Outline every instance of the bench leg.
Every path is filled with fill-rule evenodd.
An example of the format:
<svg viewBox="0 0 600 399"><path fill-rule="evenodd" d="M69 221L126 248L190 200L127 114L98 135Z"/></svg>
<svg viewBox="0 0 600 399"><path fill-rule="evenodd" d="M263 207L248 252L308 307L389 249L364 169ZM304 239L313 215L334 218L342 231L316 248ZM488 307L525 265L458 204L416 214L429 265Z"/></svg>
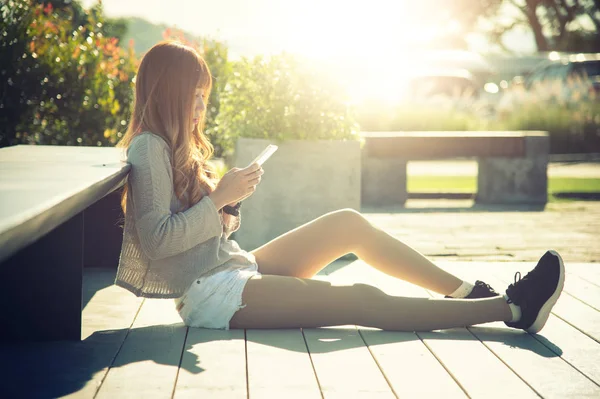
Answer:
<svg viewBox="0 0 600 399"><path fill-rule="evenodd" d="M81 340L82 306L82 283L84 215L82 211L31 245L19 251L0 265L0 278L3 286L0 292L0 313L2 320L0 331L0 340L23 341Z"/></svg>
<svg viewBox="0 0 600 399"><path fill-rule="evenodd" d="M386 205L403 205L407 199L407 161L402 159L390 158L377 159L368 157L363 154L361 169L361 204L369 206Z"/></svg>
<svg viewBox="0 0 600 399"><path fill-rule="evenodd" d="M487 204L546 204L548 184L547 172L548 158L544 156L528 158L496 158L480 159L478 165L478 190L476 198L476 203Z"/></svg>

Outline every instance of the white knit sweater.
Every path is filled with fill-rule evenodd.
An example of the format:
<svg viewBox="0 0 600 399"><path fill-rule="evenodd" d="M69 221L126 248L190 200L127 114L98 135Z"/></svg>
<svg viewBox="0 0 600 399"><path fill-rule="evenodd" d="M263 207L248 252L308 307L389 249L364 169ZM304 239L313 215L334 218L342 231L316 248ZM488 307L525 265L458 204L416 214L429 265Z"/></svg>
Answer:
<svg viewBox="0 0 600 399"><path fill-rule="evenodd" d="M146 132L134 138L127 151L127 160L132 166L127 180L128 192L123 241L115 284L129 290L137 296L156 298L176 298L181 296L193 280L230 262L249 264L257 262L252 254L241 249L235 241L229 239L230 234L239 228L241 218L235 217L228 227L224 225L222 216L208 196L203 197L200 201L181 213L176 211L180 203L174 192L169 145L159 136Z"/></svg>

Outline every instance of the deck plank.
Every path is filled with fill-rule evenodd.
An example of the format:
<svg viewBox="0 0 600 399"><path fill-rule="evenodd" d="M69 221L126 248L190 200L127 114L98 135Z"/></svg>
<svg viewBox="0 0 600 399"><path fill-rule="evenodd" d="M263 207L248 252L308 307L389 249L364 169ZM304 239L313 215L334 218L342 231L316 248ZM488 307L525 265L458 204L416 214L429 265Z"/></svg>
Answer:
<svg viewBox="0 0 600 399"><path fill-rule="evenodd" d="M582 374L584 368L597 375L598 367L590 362L590 355L598 352L600 346L578 331L555 317L551 316L552 321L546 325L541 334L531 335L519 330L508 329L503 322L490 323L480 326L470 327L469 330L477 337L493 352L544 398L591 397L600 397L600 386L593 382L591 376ZM446 267L452 273L468 281L481 279L494 286L499 287L503 285L503 281L493 276L494 269L483 269L479 270L467 267ZM573 347L578 346L577 340L582 340L587 349L592 351L585 356L580 347L575 352ZM559 357L566 351L565 344L569 346L568 355L569 360ZM550 341L547 336L557 337L558 341ZM561 331L551 331L558 327Z"/></svg>
<svg viewBox="0 0 600 399"><path fill-rule="evenodd" d="M466 395L443 367L415 333L411 332L404 332L373 330L361 328L360 333L367 344L378 364L397 396L401 398L422 397L465 398Z"/></svg>
<svg viewBox="0 0 600 399"><path fill-rule="evenodd" d="M431 352L414 332L407 332L385 331L360 327L359 330L362 337L389 383L398 397L426 397L463 398L467 396ZM336 275L337 281L356 282L361 282L373 285L390 295L418 297L428 297L427 292L422 288L404 281L390 277L361 261L357 261L345 271L349 276ZM428 383L435 380L435 384Z"/></svg>
<svg viewBox="0 0 600 399"><path fill-rule="evenodd" d="M567 262L568 272L576 275L600 287L600 264L589 264L573 263L569 263L567 259L563 261Z"/></svg>
<svg viewBox="0 0 600 399"><path fill-rule="evenodd" d="M465 328L458 328L432 332L419 332L418 334L424 341L446 368L452 376L456 379L471 398L505 398L509 397L522 398L538 398L534 391L503 363L483 344Z"/></svg>
<svg viewBox="0 0 600 399"><path fill-rule="evenodd" d="M250 329L246 331L248 371L248 384L249 398L296 398L300 399L321 398L320 389L304 339L302 329L268 330L256 330Z"/></svg>
<svg viewBox="0 0 600 399"><path fill-rule="evenodd" d="M133 325L136 316L140 310L144 298L134 296L128 291L113 284L115 276L115 271L98 269L86 269L84 273L84 290L91 290L96 292L84 292L84 296L90 296L88 304L82 309L82 340L85 340L98 331L122 329L127 330Z"/></svg>
<svg viewBox="0 0 600 399"><path fill-rule="evenodd" d="M356 326L338 326L333 328L304 329L304 334L322 392L324 398L371 397L391 398L396 397L391 387ZM325 276L321 275L316 276L317 279L325 279L335 285L350 285L356 283L374 283L369 279L372 274L367 273L373 269L361 261L347 262L343 268L336 269Z"/></svg>
<svg viewBox="0 0 600 399"><path fill-rule="evenodd" d="M90 302L82 311L82 340L93 342L98 341L101 336L109 337L113 335L112 344L108 347L103 347L100 351L99 359L110 357L110 361L102 361L103 366L86 384L82 390L73 395L73 398L93 398L107 374L110 366L114 360L123 344L129 330L133 324L143 302L143 298L137 297L120 287L113 285L115 270L87 269L84 273L84 288L89 285L89 289L93 289L95 285L102 281L102 285L109 284L105 288L97 290L92 294Z"/></svg>
<svg viewBox="0 0 600 399"><path fill-rule="evenodd" d="M591 307L575 299L568 295L562 295L559 299L554 308L553 313L565 321L581 331L600 344L600 318L597 311Z"/></svg>
<svg viewBox="0 0 600 399"><path fill-rule="evenodd" d="M133 392L137 397L152 398L171 398L173 392L182 354L187 327L183 324L176 311L172 300L156 299L145 299L141 309L128 335L122 348L110 369L104 382L98 392L98 399L130 398Z"/></svg>
<svg viewBox="0 0 600 399"><path fill-rule="evenodd" d="M565 281L564 292L565 292L594 308L595 310L600 311L600 287L576 275L566 275Z"/></svg>
<svg viewBox="0 0 600 399"><path fill-rule="evenodd" d="M185 344L185 351L183 355L175 390L174 399L189 398L207 398L224 399L247 398L246 367L246 356L244 330L214 330L198 328L189 328Z"/></svg>
<svg viewBox="0 0 600 399"><path fill-rule="evenodd" d="M478 338L516 373L524 380L539 394L544 398L596 397L600 397L600 387L591 381L532 336L521 331L506 329L503 323L497 322L485 327L473 327L469 330Z"/></svg>
<svg viewBox="0 0 600 399"><path fill-rule="evenodd" d="M331 328L304 329L305 337L324 398L396 398L357 330L353 325Z"/></svg>

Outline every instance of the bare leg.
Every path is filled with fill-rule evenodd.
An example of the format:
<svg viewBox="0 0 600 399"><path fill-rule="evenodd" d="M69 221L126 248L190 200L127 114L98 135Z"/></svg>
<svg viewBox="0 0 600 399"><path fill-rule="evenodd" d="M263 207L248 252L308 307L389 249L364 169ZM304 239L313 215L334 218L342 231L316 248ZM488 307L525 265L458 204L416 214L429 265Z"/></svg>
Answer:
<svg viewBox="0 0 600 399"><path fill-rule="evenodd" d="M398 331L424 331L460 327L494 321L510 321L511 311L505 300L501 297L472 300L453 300L400 297L390 296L375 287L363 284L357 284L350 286L333 286L328 282L293 277L264 275L251 278L246 285L243 294L243 303L247 306L236 312L230 323L231 328L307 328L340 325L358 325Z"/></svg>
<svg viewBox="0 0 600 399"><path fill-rule="evenodd" d="M252 251L257 260L261 274L291 276L309 278L339 257L349 253L353 253L370 265L390 275L445 295L452 293L461 285L462 280L439 268L421 254L382 230L374 226L359 213L351 209L344 209L326 214L287 233Z"/></svg>

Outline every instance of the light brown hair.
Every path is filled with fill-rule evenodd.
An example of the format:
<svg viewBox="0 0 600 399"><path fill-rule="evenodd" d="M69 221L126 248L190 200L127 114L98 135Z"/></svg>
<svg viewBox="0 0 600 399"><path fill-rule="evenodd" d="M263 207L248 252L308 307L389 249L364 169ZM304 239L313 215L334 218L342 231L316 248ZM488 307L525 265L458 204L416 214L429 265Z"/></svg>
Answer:
<svg viewBox="0 0 600 399"><path fill-rule="evenodd" d="M116 147L128 148L132 140L138 135L144 132L150 132L163 138L170 146L173 181L175 194L182 204L180 211L188 208L215 189L216 175L213 167L206 162L213 156L214 148L203 133L205 112L201 116L199 122L192 128L196 88L201 87L206 105L212 85L212 80L208 66L204 60L194 48L175 41L163 41L152 47L142 58L135 81L135 95L132 115L127 131ZM126 213L127 186L125 186L121 201L122 208Z"/></svg>

